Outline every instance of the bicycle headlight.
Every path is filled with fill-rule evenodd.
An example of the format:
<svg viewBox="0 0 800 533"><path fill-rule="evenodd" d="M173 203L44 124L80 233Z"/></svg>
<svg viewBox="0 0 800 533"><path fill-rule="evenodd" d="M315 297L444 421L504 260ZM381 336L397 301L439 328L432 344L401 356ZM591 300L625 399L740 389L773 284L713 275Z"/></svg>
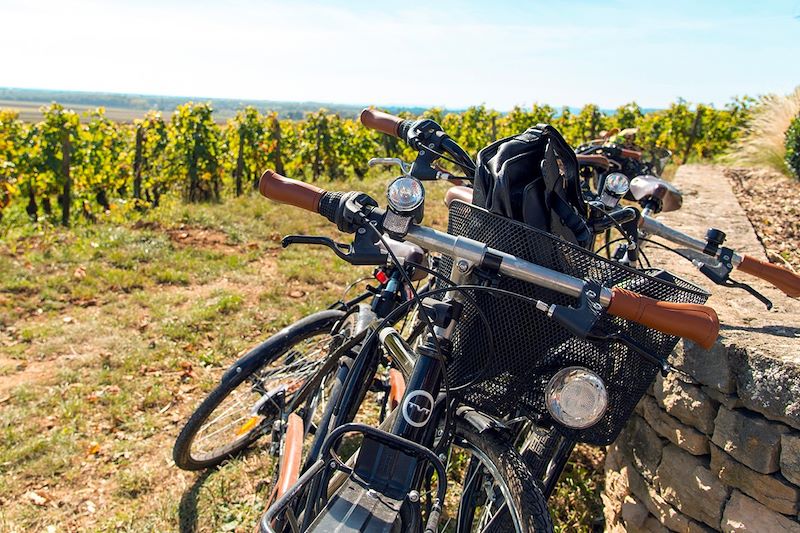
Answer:
<svg viewBox="0 0 800 533"><path fill-rule="evenodd" d="M598 422L605 412L608 404L607 390L601 378L595 373L583 367L567 367L556 373L547 384L545 392L546 406L551 416L557 421L567 427L577 429L584 429Z"/></svg>
<svg viewBox="0 0 800 533"><path fill-rule="evenodd" d="M387 198L390 206L397 214L411 214L422 205L424 198L424 189L421 182L417 179L409 176L401 176L393 181L389 186L387 192Z"/></svg>
<svg viewBox="0 0 800 533"><path fill-rule="evenodd" d="M614 172L607 175L604 181L603 190L600 197L600 201L608 207L615 207L630 189L630 183L626 175L618 172Z"/></svg>

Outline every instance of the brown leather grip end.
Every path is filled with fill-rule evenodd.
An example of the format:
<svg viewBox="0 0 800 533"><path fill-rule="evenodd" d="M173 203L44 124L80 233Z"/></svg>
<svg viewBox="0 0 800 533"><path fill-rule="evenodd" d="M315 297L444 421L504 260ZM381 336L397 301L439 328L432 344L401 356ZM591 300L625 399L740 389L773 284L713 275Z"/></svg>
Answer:
<svg viewBox="0 0 800 533"><path fill-rule="evenodd" d="M741 271L759 278L770 283L790 297L800 297L800 276L781 266L759 260L749 256L744 256L737 268Z"/></svg>
<svg viewBox="0 0 800 533"><path fill-rule="evenodd" d="M260 179L259 186L259 192L265 197L277 202L295 206L310 211L317 213L318 211L320 199L326 191L320 188L310 184L296 180L284 177L270 169L264 172Z"/></svg>
<svg viewBox="0 0 800 533"><path fill-rule="evenodd" d="M676 303L660 301L620 288L613 288L613 296L608 311L612 315L639 323L649 328L691 340L706 349L710 349L718 337L719 331L719 320L714 309L704 305L685 303Z"/></svg>
<svg viewBox="0 0 800 533"><path fill-rule="evenodd" d="M609 160L604 156L597 154L577 154L576 156L579 165L584 166L592 166L600 168L606 170L610 168L611 164Z"/></svg>
<svg viewBox="0 0 800 533"><path fill-rule="evenodd" d="M622 148L621 153L622 157L624 157L636 160L640 160L642 155L642 152L635 150Z"/></svg>
<svg viewBox="0 0 800 533"><path fill-rule="evenodd" d="M399 117L386 113L367 108L363 110L360 115L360 122L366 127L383 133L395 137L399 136L398 132L399 126L403 120Z"/></svg>

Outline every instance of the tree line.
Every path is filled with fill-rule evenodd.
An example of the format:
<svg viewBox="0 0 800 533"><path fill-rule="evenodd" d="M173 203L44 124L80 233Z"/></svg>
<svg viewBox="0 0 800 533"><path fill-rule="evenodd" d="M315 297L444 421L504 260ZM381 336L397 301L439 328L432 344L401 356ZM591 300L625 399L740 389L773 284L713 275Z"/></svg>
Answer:
<svg viewBox="0 0 800 533"><path fill-rule="evenodd" d="M263 114L251 106L240 110L224 125L215 124L211 104L191 102L178 106L167 122L159 112L152 111L130 125L109 120L101 107L83 117L57 103L42 108L43 119L36 123L23 122L16 111L0 109L0 218L11 203L21 206L31 221L46 219L69 225L77 215L91 221L115 204L124 203L140 210L156 206L165 194L179 194L188 202L219 201L228 196L238 196L255 187L261 172L267 168L304 180L338 180L349 176L366 177L369 157L396 156L411 160L415 154L397 140L364 128L356 119L318 110L299 120L280 119L275 112ZM635 102L620 107L612 114L603 113L596 105L587 105L578 112L541 105L517 107L505 114L477 105L457 114L433 107L422 114L437 121L460 144L473 154L494 140L518 133L537 123L549 123L559 129L569 143L577 145L613 128L638 128L636 143L646 148L659 147L671 150L677 162L715 157L728 150L748 118L753 99L735 99L722 109L679 101L662 110L645 113Z"/></svg>

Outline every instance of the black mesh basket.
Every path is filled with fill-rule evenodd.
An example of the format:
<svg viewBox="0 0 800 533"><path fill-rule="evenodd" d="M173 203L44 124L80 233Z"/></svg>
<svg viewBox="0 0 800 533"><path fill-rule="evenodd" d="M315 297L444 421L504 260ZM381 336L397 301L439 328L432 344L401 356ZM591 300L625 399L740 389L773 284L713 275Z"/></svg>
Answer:
<svg viewBox="0 0 800 533"><path fill-rule="evenodd" d="M473 305L467 302L453 338L453 354L447 368L450 385L463 402L497 417L522 414L540 421L552 421L545 406L543 392L548 381L558 370L570 366L586 367L597 373L606 384L609 403L607 411L601 420L589 428L577 430L555 424L565 436L580 442L604 445L613 441L659 370L658 366L617 341L589 341L577 338L532 305L519 299L485 291L474 291L470 294L487 317L492 330L490 335ZM554 270L585 279L592 279L607 287L623 287L658 300L703 304L709 296L707 292L683 280L661 271L659 277L615 263L528 225L490 213L482 208L454 201L450 208L448 233L484 242L492 247ZM623 332L656 357L667 358L676 345L678 338L605 314L596 327L606 333ZM576 305L577 299L515 279L504 277L499 280L499 288L560 305ZM450 277L452 258L442 258L441 272Z"/></svg>

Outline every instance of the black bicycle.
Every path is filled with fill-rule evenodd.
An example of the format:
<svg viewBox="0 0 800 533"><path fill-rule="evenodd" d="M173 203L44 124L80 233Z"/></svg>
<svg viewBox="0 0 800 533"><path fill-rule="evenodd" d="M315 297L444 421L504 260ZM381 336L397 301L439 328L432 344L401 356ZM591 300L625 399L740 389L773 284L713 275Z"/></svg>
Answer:
<svg viewBox="0 0 800 533"><path fill-rule="evenodd" d="M588 143L578 148L577 153L584 196L593 206L589 222L596 233L605 226L605 239L597 252L624 264L650 269L651 265L643 249L651 245L666 249L693 263L703 275L717 285L745 290L770 309L773 305L768 298L748 284L731 278L732 271L737 270L765 280L791 297L800 297L800 276L783 267L765 262L739 253L725 244L727 236L723 230L711 227L703 238L690 236L655 219L656 215L681 209L683 201L682 193L670 183L656 175L670 157L667 151L654 149L647 153L612 145ZM638 204L641 210L618 205L622 199ZM610 238L615 227L620 235L615 239ZM658 237L669 243L654 241L652 237Z"/></svg>
<svg viewBox="0 0 800 533"><path fill-rule="evenodd" d="M268 510L260 523L263 531L393 531L436 530L443 511L460 531L546 531L552 529L542 486L515 448L521 422L554 429L572 442L608 443L615 438L681 335L709 347L716 338L719 325L713 310L702 305L708 293L665 273L653 276L604 259L582 248L525 224L460 201L451 203L448 234L422 225L424 207L423 179L468 179L477 165L433 120L407 121L368 109L361 115L364 125L401 138L419 152L414 164L388 187L386 211L363 192L333 193L267 171L262 177L259 191L268 198L319 213L356 238L347 251L338 246L338 256L350 261L355 250L376 254L375 261L405 264L384 242L387 235L443 256L437 268L429 270L438 284L426 291L412 291L412 297L368 328L338 393L329 403L332 415L324 431L315 432L315 451L308 455L300 477ZM379 427L351 423L384 355L404 376L405 392L396 407ZM424 331L413 349L390 325L415 307ZM342 454L342 439L351 433L361 436L360 446L348 457ZM439 157L449 161L466 174L459 177L432 165ZM462 487L453 504L446 499L448 482Z"/></svg>

